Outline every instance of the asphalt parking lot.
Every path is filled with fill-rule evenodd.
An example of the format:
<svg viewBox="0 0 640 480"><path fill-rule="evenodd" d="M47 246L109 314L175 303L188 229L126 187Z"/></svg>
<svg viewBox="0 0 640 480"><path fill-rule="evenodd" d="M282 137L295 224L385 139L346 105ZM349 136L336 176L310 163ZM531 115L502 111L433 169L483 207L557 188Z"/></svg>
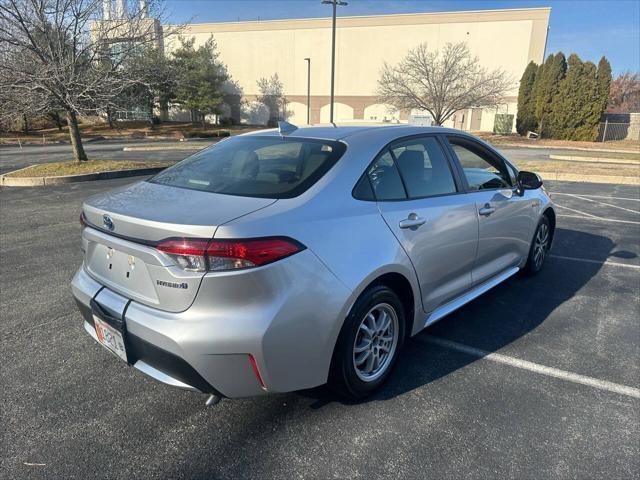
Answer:
<svg viewBox="0 0 640 480"><path fill-rule="evenodd" d="M90 159L115 160L171 160L178 161L195 152L191 149L171 149L148 151L123 151L123 147L166 144L176 142L169 140L142 139L138 140L126 139L128 140L109 140L89 141L85 142L84 147ZM53 144L37 145L31 144L20 147L16 146L0 146L0 175L15 170L35 164L51 162L67 161L72 158L71 147L67 144ZM569 149L525 148L498 146L499 150L508 158L513 161L543 161L550 160L550 154L575 155L584 155L584 151L577 151ZM202 140L190 139L189 144L208 144L212 140Z"/></svg>
<svg viewBox="0 0 640 480"><path fill-rule="evenodd" d="M152 152L144 151L123 151L123 147L176 143L168 140L132 140L128 139L123 141L115 140L105 140L93 142L85 142L84 147L86 152L90 159L110 160L165 160L178 161L193 153L195 150L180 150L176 149L156 150ZM5 173L35 164L54 162L68 161L72 159L71 147L67 144L52 144L50 145L26 145L21 148L16 146L0 146L0 175ZM208 144L210 141L189 140L189 144L200 143Z"/></svg>
<svg viewBox="0 0 640 480"><path fill-rule="evenodd" d="M555 245L545 270L535 278L516 276L417 336L408 344L390 382L374 397L356 406L336 401L323 389L256 399L225 401L213 408L204 407L204 396L178 390L159 384L113 358L86 334L70 294L69 281L81 261L78 217L83 197L131 182L132 178L31 189L0 190L0 349L2 389L1 478L468 478L637 478L640 474L640 187L548 182L559 213Z"/></svg>

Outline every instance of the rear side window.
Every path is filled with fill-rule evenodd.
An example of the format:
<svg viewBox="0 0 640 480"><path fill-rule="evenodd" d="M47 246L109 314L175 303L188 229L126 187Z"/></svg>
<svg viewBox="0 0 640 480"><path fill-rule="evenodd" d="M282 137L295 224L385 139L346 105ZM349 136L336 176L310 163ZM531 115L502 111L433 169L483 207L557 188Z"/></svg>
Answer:
<svg viewBox="0 0 640 480"><path fill-rule="evenodd" d="M449 164L436 138L432 137L425 137L408 140L395 145L391 149L410 198L419 198L456 193L456 187Z"/></svg>
<svg viewBox="0 0 640 480"><path fill-rule="evenodd" d="M480 147L476 148L468 142L458 140L453 138L449 138L453 150L461 165L470 190L498 189L511 187L511 178L504 162L500 159L486 153Z"/></svg>
<svg viewBox="0 0 640 480"><path fill-rule="evenodd" d="M406 199L406 195L404 187L393 158L390 152L386 151L369 167L367 174L370 180L375 196L377 200L399 200Z"/></svg>
<svg viewBox="0 0 640 480"><path fill-rule="evenodd" d="M248 136L230 138L193 155L148 180L155 183L178 187L232 195L271 198L292 198L304 192L316 182L338 161L346 149L344 143L324 140L293 138Z"/></svg>
<svg viewBox="0 0 640 480"><path fill-rule="evenodd" d="M375 198L368 176L363 175L358 182L354 188L352 193L355 198L359 200L373 201Z"/></svg>

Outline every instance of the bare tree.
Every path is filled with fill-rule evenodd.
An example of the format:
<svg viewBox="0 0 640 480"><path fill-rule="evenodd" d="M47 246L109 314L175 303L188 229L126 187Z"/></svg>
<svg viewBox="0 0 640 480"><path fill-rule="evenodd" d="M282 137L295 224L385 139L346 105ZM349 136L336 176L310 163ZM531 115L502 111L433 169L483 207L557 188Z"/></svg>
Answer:
<svg viewBox="0 0 640 480"><path fill-rule="evenodd" d="M46 114L47 108L42 106L44 98L36 93L32 95L16 95L7 89L0 87L0 118L3 125L7 126L21 122L23 133L27 134L29 131L29 118L38 115ZM1 59L0 64L3 64Z"/></svg>
<svg viewBox="0 0 640 480"><path fill-rule="evenodd" d="M26 108L30 114L41 114L53 110L65 111L75 161L86 160L79 128L78 115L100 113L125 91L144 80L131 73L140 70L129 68L145 46L156 45L159 40L159 28L160 0L149 0L112 16L108 2L104 2L106 12L102 10L103 0L0 0L0 87L3 97L10 100L3 107L14 114Z"/></svg>
<svg viewBox="0 0 640 480"><path fill-rule="evenodd" d="M470 108L494 107L504 103L503 97L515 86L513 80L501 69L489 70L482 66L478 58L471 55L465 43L448 44L441 50L429 51L425 42L410 50L404 59L396 65L384 64L378 83L377 93L382 102L404 110L418 109L428 111L432 116L436 124L440 125L456 112Z"/></svg>
<svg viewBox="0 0 640 480"><path fill-rule="evenodd" d="M607 112L612 113L631 113L640 111L640 73L623 72L611 82Z"/></svg>

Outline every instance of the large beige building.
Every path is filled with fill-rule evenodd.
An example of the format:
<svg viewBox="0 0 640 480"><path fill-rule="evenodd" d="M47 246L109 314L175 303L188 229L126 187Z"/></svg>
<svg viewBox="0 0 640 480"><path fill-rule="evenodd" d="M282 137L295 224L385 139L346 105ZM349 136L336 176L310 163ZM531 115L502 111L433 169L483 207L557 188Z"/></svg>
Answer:
<svg viewBox="0 0 640 480"><path fill-rule="evenodd" d="M380 70L384 62L395 63L405 56L408 50L425 41L430 48L437 49L449 42L465 41L485 67L505 69L517 82L530 61L543 62L550 8L519 9L366 16L340 16L337 21L335 103L335 122L396 122L417 121L425 112L399 112L377 102L375 92ZM260 105L255 105L258 79L277 73L283 83L290 113L288 120L297 124L305 124L307 119L307 58L311 58L311 123L329 122L330 65L331 55L331 18L311 19L191 24L184 33L184 37L194 37L197 45L205 42L212 35L217 43L221 59L227 66L229 72L242 89L244 99L249 101L242 115L243 121L255 123L266 122L267 117ZM474 110L459 112L448 122L448 126L473 130L489 131L493 129L496 109ZM499 109L497 113L516 113L517 84ZM167 40L166 52L175 47ZM349 10L341 9L342 15Z"/></svg>

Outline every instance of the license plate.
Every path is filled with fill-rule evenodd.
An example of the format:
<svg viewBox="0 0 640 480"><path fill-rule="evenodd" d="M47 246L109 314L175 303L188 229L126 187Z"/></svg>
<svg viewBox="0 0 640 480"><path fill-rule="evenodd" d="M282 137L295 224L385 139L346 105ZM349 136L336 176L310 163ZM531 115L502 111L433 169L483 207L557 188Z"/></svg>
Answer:
<svg viewBox="0 0 640 480"><path fill-rule="evenodd" d="M127 360L127 356L123 337L122 333L95 315L93 316L97 337L100 344L101 344L117 356L126 362Z"/></svg>

